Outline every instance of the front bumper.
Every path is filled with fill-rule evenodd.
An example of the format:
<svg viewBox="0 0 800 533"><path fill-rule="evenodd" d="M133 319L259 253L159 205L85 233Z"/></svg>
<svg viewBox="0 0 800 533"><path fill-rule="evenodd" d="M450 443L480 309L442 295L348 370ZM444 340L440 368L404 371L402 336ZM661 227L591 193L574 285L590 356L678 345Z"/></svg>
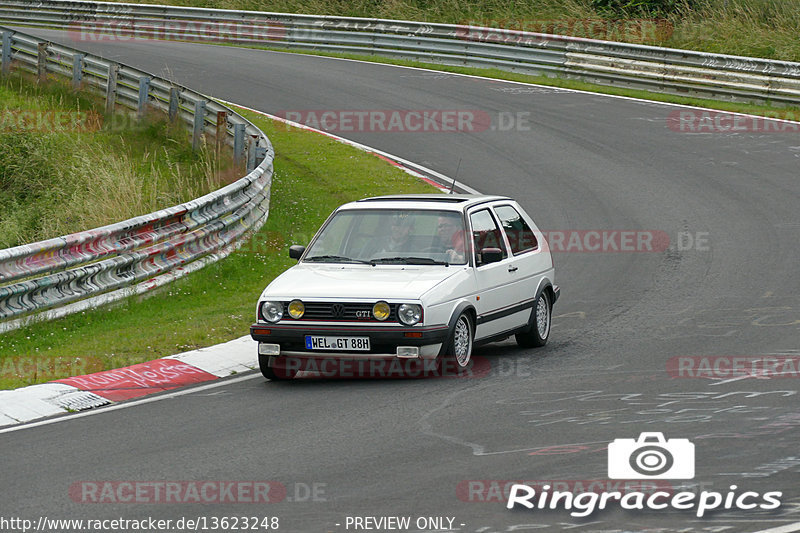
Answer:
<svg viewBox="0 0 800 533"><path fill-rule="evenodd" d="M259 323L251 325L251 337L261 344L276 345L280 346L280 355L307 358L374 359L380 359L398 357L398 347L418 347L419 358L435 358L438 354L442 344L446 342L449 331L446 325L426 327L410 327L396 326L383 327L328 325L278 324ZM307 349L305 340L307 335L316 336L357 337L370 337L370 351L328 351Z"/></svg>

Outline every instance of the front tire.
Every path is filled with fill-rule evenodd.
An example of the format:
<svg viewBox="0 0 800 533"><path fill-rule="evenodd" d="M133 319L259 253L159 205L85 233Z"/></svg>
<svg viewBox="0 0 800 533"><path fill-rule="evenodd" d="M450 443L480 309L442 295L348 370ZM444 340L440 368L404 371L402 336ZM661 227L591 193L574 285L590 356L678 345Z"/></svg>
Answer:
<svg viewBox="0 0 800 533"><path fill-rule="evenodd" d="M290 370L284 367L274 367L277 357L271 356L258 356L260 371L264 377L272 381L292 380L296 375L298 370Z"/></svg>
<svg viewBox="0 0 800 533"><path fill-rule="evenodd" d="M473 347L474 337L474 328L471 318L468 313L463 313L459 315L449 339L447 349L444 357L444 361L447 366L459 371L465 368L470 364Z"/></svg>
<svg viewBox="0 0 800 533"><path fill-rule="evenodd" d="M552 315L552 304L547 291L543 291L537 299L534 306L531 327L529 331L515 335L516 342L520 347L527 348L541 347L547 344L550 335Z"/></svg>

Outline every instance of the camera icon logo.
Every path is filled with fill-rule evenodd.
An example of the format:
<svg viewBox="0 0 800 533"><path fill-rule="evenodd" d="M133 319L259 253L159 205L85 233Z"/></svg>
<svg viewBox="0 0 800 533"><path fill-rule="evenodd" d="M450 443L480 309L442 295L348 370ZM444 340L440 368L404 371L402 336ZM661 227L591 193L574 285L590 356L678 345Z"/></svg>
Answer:
<svg viewBox="0 0 800 533"><path fill-rule="evenodd" d="M615 439L608 447L608 475L610 479L693 479L695 472L695 446L687 439L673 439L665 440L663 433L657 432L642 432L637 439Z"/></svg>

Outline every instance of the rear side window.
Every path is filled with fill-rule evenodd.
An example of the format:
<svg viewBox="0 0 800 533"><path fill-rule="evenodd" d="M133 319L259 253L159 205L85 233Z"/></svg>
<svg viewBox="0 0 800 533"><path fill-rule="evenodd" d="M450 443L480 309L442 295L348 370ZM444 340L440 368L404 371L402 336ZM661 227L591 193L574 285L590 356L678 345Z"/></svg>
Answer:
<svg viewBox="0 0 800 533"><path fill-rule="evenodd" d="M538 242L534 233L515 208L511 206L506 205L495 207L495 211L499 218L504 231L507 237L514 255L527 251L533 250L538 247Z"/></svg>

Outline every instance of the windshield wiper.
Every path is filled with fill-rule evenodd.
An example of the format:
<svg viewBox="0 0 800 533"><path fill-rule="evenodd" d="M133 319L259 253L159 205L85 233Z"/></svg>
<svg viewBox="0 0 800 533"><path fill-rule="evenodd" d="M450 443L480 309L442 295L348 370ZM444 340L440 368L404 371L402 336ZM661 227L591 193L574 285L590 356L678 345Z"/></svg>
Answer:
<svg viewBox="0 0 800 533"><path fill-rule="evenodd" d="M449 266L449 262L436 260L426 257L396 256L398 257L378 258L374 258L369 261L374 264L381 263L402 263L407 264L430 265L440 265Z"/></svg>
<svg viewBox="0 0 800 533"><path fill-rule="evenodd" d="M372 262L335 255L321 255L319 256L315 256L305 259L305 261L310 262L340 262L353 263L368 264L372 264Z"/></svg>

